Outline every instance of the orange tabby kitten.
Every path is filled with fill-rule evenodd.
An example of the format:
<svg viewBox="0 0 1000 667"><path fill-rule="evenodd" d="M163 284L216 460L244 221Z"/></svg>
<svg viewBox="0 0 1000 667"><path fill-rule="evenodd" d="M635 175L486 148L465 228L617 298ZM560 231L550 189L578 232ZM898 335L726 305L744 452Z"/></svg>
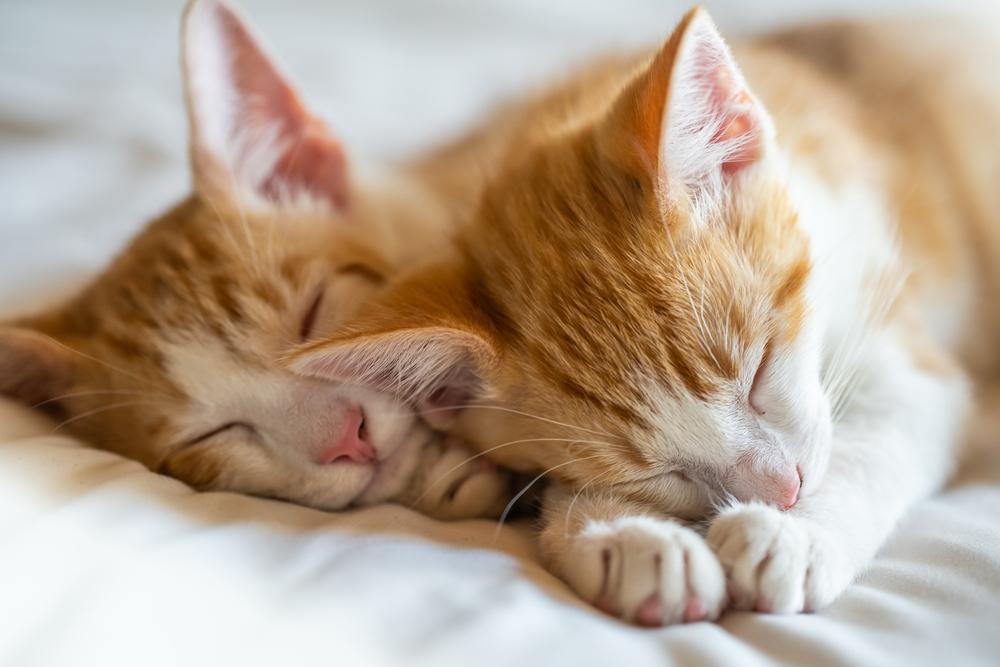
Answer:
<svg viewBox="0 0 1000 667"><path fill-rule="evenodd" d="M304 345L290 363L304 374L398 390L458 411L454 429L504 465L548 475L560 482L547 496L541 542L551 566L582 596L625 620L652 625L717 617L726 605L775 613L817 609L831 602L869 561L906 509L946 479L969 391L959 359L985 373L997 369L997 277L1000 99L982 64L993 61L972 30L918 24L825 26L742 45L734 57L703 10L689 13L663 47L651 55L607 63L534 100L513 106L491 126L428 162L434 180L471 214L452 255L397 282L331 338ZM452 168L461 160L491 166L487 185ZM687 520L707 522L707 536L686 525Z"/></svg>
<svg viewBox="0 0 1000 667"><path fill-rule="evenodd" d="M196 194L148 226L93 283L74 299L50 312L0 328L0 393L42 408L59 417L67 430L91 443L118 452L201 489L231 490L291 500L329 510L397 499L445 519L493 512L506 486L504 474L476 462L462 464L468 454L432 433L406 405L369 389L343 387L290 374L278 362L285 350L340 322L380 289L389 274L418 260L442 236L443 213L407 178L384 173L375 185L351 180L343 150L318 119L311 115L234 11L220 1L202 0L189 4L183 31L184 80L192 135L191 150Z"/></svg>

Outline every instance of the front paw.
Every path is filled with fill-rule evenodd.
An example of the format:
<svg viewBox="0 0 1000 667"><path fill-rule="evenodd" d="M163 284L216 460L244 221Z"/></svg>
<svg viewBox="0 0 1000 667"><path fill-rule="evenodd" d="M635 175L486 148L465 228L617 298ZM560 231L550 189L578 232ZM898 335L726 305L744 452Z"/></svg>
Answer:
<svg viewBox="0 0 1000 667"><path fill-rule="evenodd" d="M674 522L638 516L603 522L592 522L579 533L569 538L564 551L555 555L556 565L567 582L582 597L606 612L624 620L647 626L655 626L717 618L725 603L725 580L720 564L702 538L692 530Z"/></svg>
<svg viewBox="0 0 1000 667"><path fill-rule="evenodd" d="M820 528L806 519L763 505L745 505L725 511L712 522L706 538L726 572L731 603L734 608L774 613L793 613L814 611L829 604L849 583L850 575L843 566L839 547L828 539Z"/></svg>
<svg viewBox="0 0 1000 667"><path fill-rule="evenodd" d="M483 457L472 452L457 440L449 439L434 450L427 449L424 468L409 493L415 498L412 503L416 509L437 519L452 520L475 518L490 518L498 516L504 507L509 494L510 474Z"/></svg>

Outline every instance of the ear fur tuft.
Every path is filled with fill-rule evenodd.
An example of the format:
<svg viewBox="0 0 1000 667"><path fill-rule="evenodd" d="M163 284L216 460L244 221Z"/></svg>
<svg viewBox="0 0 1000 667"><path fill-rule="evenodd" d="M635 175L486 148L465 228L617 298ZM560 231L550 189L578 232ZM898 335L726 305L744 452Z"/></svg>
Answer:
<svg viewBox="0 0 1000 667"><path fill-rule="evenodd" d="M442 326L428 326L417 328L406 328L379 334L367 334L314 344L295 354L289 365L297 373L351 384L367 386L377 390L394 394L413 403L428 402L434 394L445 391L453 395L470 396L481 392L483 370L493 364L493 354L485 340L473 334Z"/></svg>
<svg viewBox="0 0 1000 667"><path fill-rule="evenodd" d="M773 135L772 122L763 107L750 91L729 50L707 12L697 7L687 14L649 65L625 91L614 108L609 128L612 133L620 132L622 127L633 136L624 145L638 147L640 164L647 169L654 165L656 195L664 208L684 202L697 206L712 205L721 197L728 178L761 159Z"/></svg>

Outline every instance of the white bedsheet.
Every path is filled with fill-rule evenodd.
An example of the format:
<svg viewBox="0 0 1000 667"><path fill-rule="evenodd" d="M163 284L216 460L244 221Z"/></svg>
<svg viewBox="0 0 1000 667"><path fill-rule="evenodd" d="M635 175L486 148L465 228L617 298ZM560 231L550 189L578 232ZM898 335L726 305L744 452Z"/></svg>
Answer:
<svg viewBox="0 0 1000 667"><path fill-rule="evenodd" d="M562 585L539 568L525 532L480 522L441 524L393 506L337 515L231 494L200 494L114 455L89 449L52 432L53 425L16 406L0 402L0 665L191 664L659 665L1000 665L1000 460L985 454L969 466L949 491L915 508L863 578L829 609L811 616L777 617L731 613L718 625L704 623L661 630L638 630L607 619L575 602ZM175 62L179 2L5 0L0 5L0 313L11 314L64 294L97 269L139 224L185 193L184 127ZM268 3L258 0L243 3L314 103L357 151L388 157L406 154L472 121L491 101L593 51L662 38L685 7L679 2L644 0L627 3L450 0ZM941 4L910 1L802 3L791 0L749 3L708 3L724 29L759 28L793 17ZM1000 430L987 431L983 443L1000 453Z"/></svg>

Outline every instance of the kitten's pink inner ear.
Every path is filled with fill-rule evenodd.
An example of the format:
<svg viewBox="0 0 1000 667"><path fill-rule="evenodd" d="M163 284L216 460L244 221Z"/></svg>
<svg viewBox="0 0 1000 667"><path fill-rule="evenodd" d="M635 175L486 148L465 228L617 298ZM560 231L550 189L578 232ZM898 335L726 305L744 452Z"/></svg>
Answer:
<svg viewBox="0 0 1000 667"><path fill-rule="evenodd" d="M347 169L345 157L340 145L327 132L321 121L311 119L301 131L298 141L278 159L271 174L261 186L262 192L273 201L279 199L285 188L301 189L326 198L337 208L344 209L348 204Z"/></svg>
<svg viewBox="0 0 1000 667"><path fill-rule="evenodd" d="M707 94L706 105L708 109L703 120L705 124L714 123L714 127L708 128L703 125L702 130L712 129L711 143L718 145L727 144L733 147L726 154L721 166L722 171L730 175L760 158L760 119L756 116L755 102L724 45L710 37L699 41L692 48L693 53L689 56L694 61L689 66L702 73Z"/></svg>
<svg viewBox="0 0 1000 667"><path fill-rule="evenodd" d="M484 368L492 364L493 351L485 340L473 334L445 327L422 327L363 335L339 342L311 344L293 355L288 364L291 370L299 374L368 387L378 391L392 393L404 400L428 409L457 407L466 402L481 389Z"/></svg>
<svg viewBox="0 0 1000 667"><path fill-rule="evenodd" d="M347 163L343 149L320 120L308 112L300 98L238 15L221 0L198 0L190 6L185 24L185 80L191 110L196 171L200 177L214 178L222 189L246 188L273 202L301 193L307 193L343 209L348 203Z"/></svg>
<svg viewBox="0 0 1000 667"><path fill-rule="evenodd" d="M731 175L761 158L761 142L766 120L764 112L753 97L728 48L706 12L696 8L677 29L681 31L669 74L670 80L660 139L660 162L666 178L695 191L714 181L718 175Z"/></svg>
<svg viewBox="0 0 1000 667"><path fill-rule="evenodd" d="M624 97L625 113L630 115L643 152L643 164L658 164L658 186L667 200L686 195L696 198L717 195L721 177L730 176L761 159L770 133L770 121L766 112L750 91L728 48L705 11L697 8L688 13L646 71Z"/></svg>

